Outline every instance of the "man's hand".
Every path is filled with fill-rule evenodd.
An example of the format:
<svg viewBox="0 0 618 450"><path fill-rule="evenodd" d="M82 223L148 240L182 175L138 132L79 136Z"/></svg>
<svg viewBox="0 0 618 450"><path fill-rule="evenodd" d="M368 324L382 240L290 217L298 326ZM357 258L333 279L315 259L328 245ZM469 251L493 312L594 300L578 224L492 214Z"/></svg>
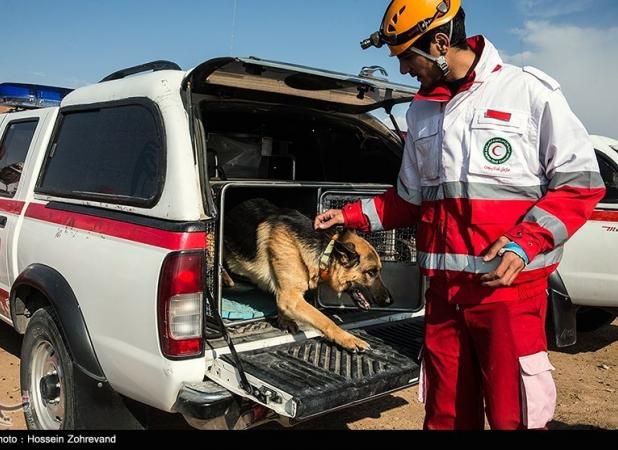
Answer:
<svg viewBox="0 0 618 450"><path fill-rule="evenodd" d="M344 225L345 222L342 210L332 209L316 217L314 224L314 228L317 230L323 229L328 229L334 226L340 225Z"/></svg>
<svg viewBox="0 0 618 450"><path fill-rule="evenodd" d="M481 278L482 286L494 288L511 286L521 272L525 269L525 264L521 257L514 253L510 252L505 252L503 256L500 264L494 272L485 275ZM489 262L495 259L502 248L511 242L508 238L503 236L492 246L484 258L484 262Z"/></svg>

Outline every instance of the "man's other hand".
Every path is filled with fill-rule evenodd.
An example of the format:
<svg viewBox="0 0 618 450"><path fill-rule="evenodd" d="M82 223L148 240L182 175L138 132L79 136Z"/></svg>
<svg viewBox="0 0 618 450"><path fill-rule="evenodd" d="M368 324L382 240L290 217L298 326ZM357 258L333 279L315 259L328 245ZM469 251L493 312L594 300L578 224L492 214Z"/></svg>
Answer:
<svg viewBox="0 0 618 450"><path fill-rule="evenodd" d="M505 252L503 256L500 264L496 270L483 276L481 279L483 286L493 288L506 287L511 286L521 272L525 269L525 264L521 257L512 252ZM508 238L503 236L492 246L484 258L485 262L493 261L504 247L511 242Z"/></svg>

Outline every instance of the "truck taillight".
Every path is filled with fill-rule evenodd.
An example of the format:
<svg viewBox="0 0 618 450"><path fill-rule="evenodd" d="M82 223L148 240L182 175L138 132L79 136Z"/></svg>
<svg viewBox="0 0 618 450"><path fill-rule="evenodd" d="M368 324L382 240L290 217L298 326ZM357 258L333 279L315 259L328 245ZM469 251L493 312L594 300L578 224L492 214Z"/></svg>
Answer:
<svg viewBox="0 0 618 450"><path fill-rule="evenodd" d="M159 334L161 349L165 356L171 358L184 358L198 356L203 353L202 325L203 315L203 257L201 253L175 253L168 256L163 264L159 284L158 309L158 316Z"/></svg>

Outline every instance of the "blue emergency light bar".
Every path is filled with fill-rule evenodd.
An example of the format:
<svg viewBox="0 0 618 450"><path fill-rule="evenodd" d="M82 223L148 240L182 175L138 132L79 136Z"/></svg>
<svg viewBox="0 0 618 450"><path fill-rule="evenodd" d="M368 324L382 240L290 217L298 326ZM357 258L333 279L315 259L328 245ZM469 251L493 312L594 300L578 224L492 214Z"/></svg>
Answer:
<svg viewBox="0 0 618 450"><path fill-rule="evenodd" d="M0 105L10 106L27 109L59 106L62 100L72 89L48 86L18 83L0 83Z"/></svg>

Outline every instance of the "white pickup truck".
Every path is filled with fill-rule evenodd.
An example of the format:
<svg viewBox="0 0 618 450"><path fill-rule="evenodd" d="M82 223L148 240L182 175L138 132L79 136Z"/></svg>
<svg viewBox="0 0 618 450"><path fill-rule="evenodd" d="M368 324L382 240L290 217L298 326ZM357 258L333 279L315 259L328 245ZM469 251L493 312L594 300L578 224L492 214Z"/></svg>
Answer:
<svg viewBox="0 0 618 450"><path fill-rule="evenodd" d="M342 327L371 343L371 352L352 354L325 340L312 328L292 335L276 327L275 299L240 281L231 290L222 286L223 213L246 198L263 197L280 206L295 208L310 217L327 208L385 191L396 178L402 153L401 139L369 112L410 101L416 90L368 77L334 73L251 58L219 58L185 72L173 63L159 61L119 71L92 85L69 92L34 86L0 84L0 103L16 106L18 110L0 115L0 318L24 335L21 359L21 387L27 426L32 429L134 428L146 426L142 405L183 415L190 424L201 429L250 427L274 419L290 425L339 408L348 407L410 386L418 381L418 354L422 340L422 297L412 229L369 236L382 257L395 301L391 308L362 313L347 299L320 290L310 299ZM54 93L64 97L57 107L35 108Z"/></svg>
<svg viewBox="0 0 618 450"><path fill-rule="evenodd" d="M397 177L402 155L402 139L369 113L383 107L389 114L394 105L409 102L417 90L364 75L354 76L251 58L218 58L185 72L171 62L159 61L117 71L96 84L72 91L0 83L0 101L14 110L0 115L0 318L24 335L21 359L21 386L26 420L30 429L140 428L149 426L134 404L182 414L192 426L202 429L242 429L273 420L289 425L400 390L418 382L418 354L423 340L423 280L417 267L414 229L367 234L384 263L383 277L395 300L391 307L359 313L351 300L320 289L308 299L344 328L370 342L373 350L354 355L321 338L315 330L303 329L294 336L274 327L274 299L244 282L226 289L222 282L223 213L248 198L261 197L313 217L319 212L386 191ZM592 220L570 244L549 296L559 345L574 343L576 321L597 326L615 315L617 281L609 257L616 247L617 155L610 141L596 140L609 195ZM41 100L58 97L58 106L47 107Z"/></svg>

